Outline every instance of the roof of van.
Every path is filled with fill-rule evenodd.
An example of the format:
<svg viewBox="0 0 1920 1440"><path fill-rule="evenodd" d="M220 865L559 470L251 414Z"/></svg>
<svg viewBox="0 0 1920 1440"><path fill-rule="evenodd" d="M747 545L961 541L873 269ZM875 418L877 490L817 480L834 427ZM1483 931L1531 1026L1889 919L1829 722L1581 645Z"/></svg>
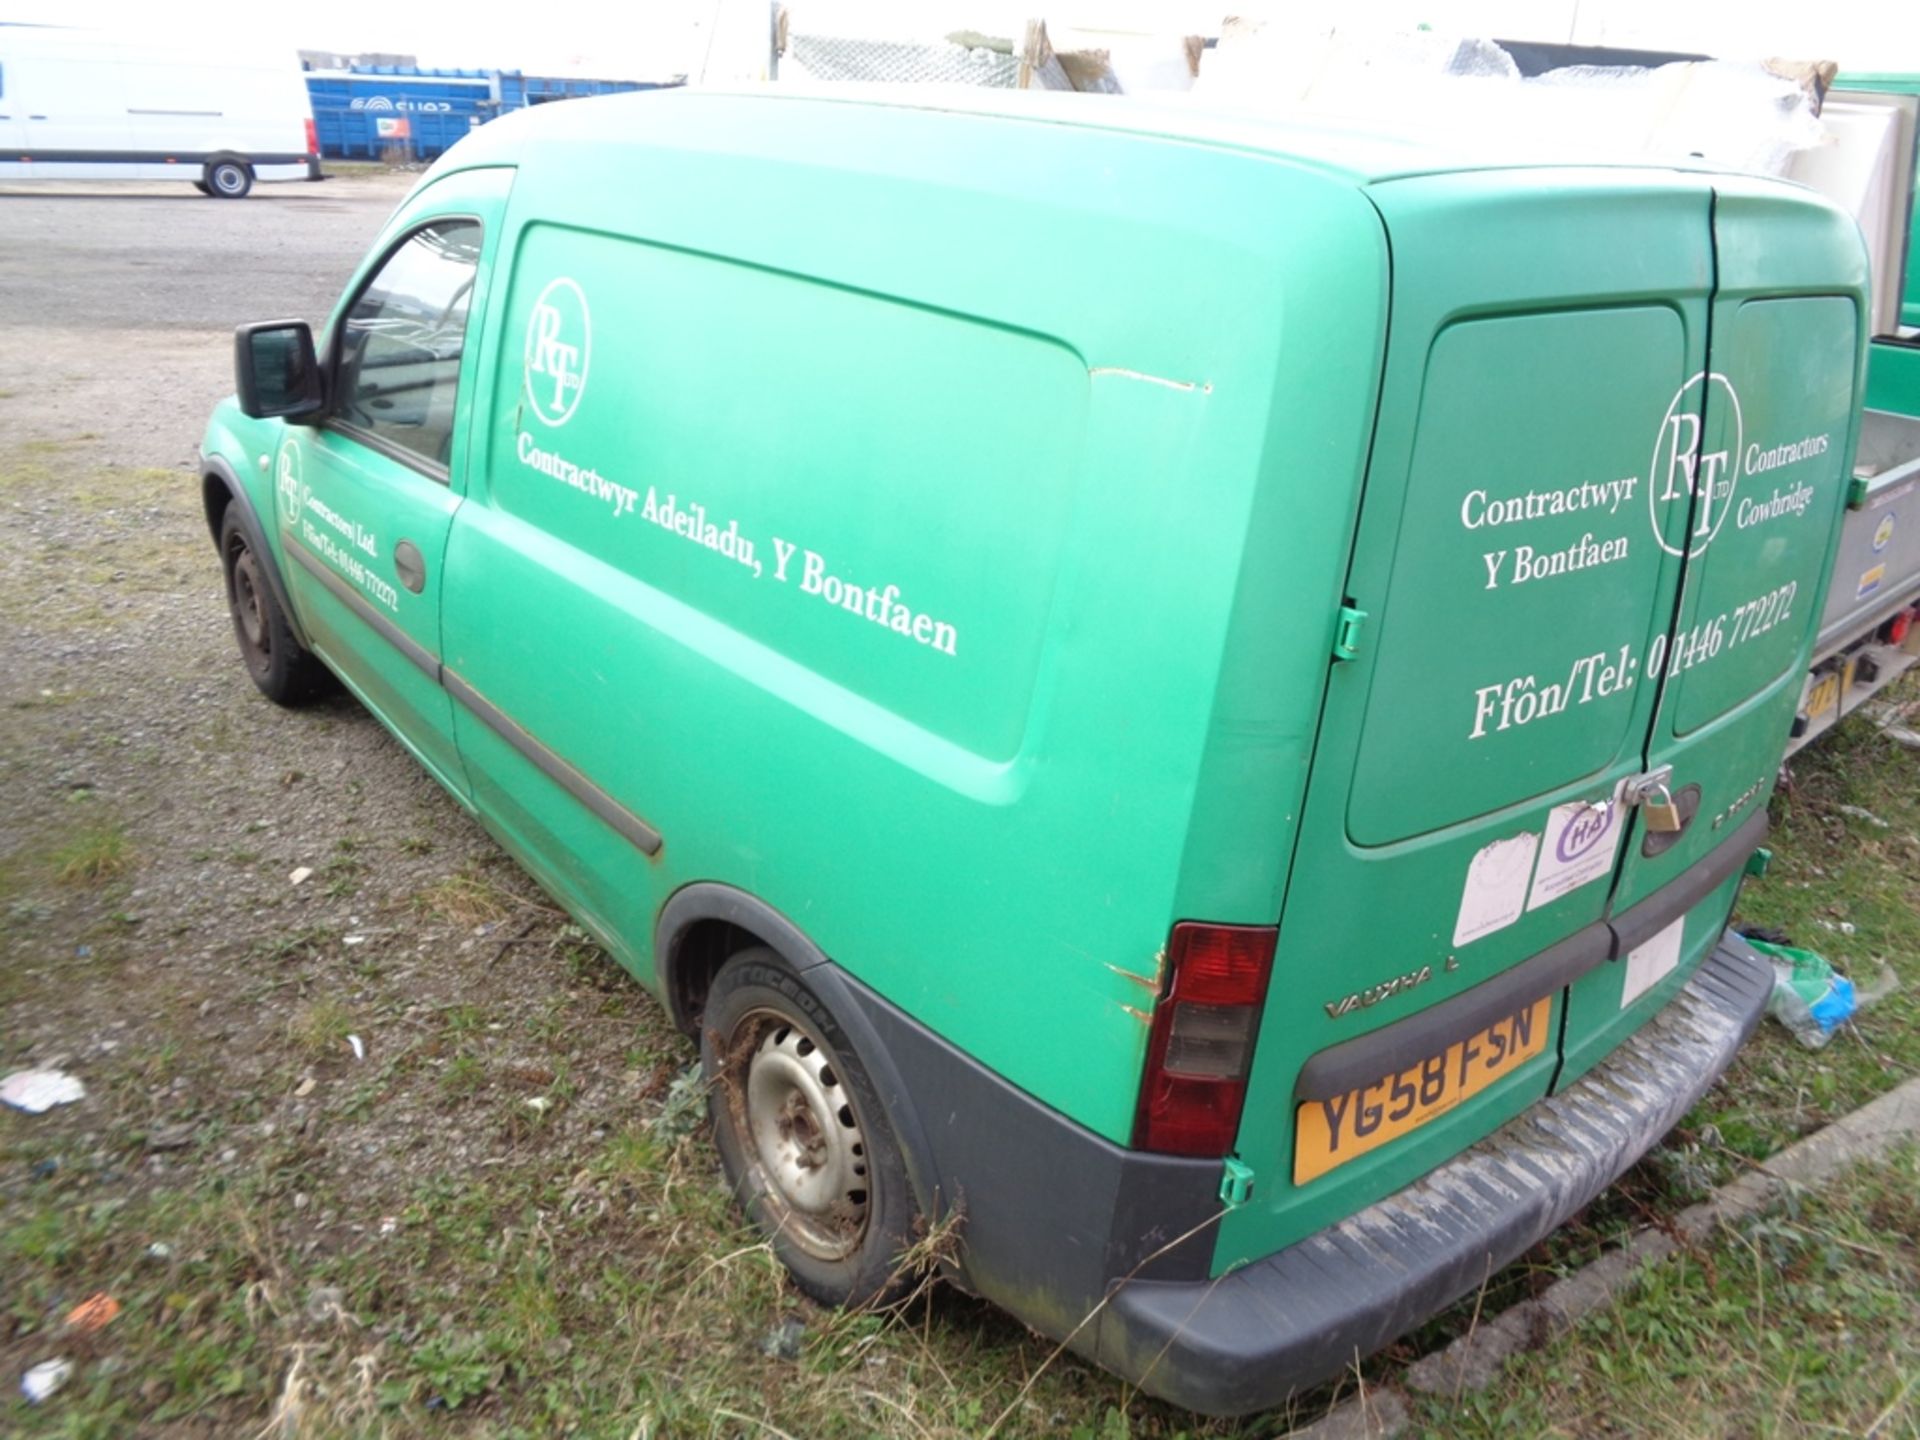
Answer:
<svg viewBox="0 0 1920 1440"><path fill-rule="evenodd" d="M1136 96L1002 90L945 85L841 83L827 86L769 85L737 88L683 88L597 97L518 112L473 133L451 155L454 166L505 162L509 156L475 152L511 148L535 138L546 140L618 143L621 112L659 117L659 107L696 107L740 119L746 107L833 105L941 113L1138 135L1147 139L1239 151L1286 162L1359 184L1452 171L1570 164L1695 169L1700 165L1599 147L1573 153L1562 138L1548 146L1510 135L1448 146L1423 143L1401 132L1273 111L1237 108L1206 98L1170 92Z"/></svg>

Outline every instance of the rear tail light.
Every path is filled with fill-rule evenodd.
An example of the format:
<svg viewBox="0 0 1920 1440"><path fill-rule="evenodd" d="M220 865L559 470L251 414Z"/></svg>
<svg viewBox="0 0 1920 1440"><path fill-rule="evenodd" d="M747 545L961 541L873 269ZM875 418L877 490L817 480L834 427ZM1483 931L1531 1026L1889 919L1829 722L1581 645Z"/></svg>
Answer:
<svg viewBox="0 0 1920 1440"><path fill-rule="evenodd" d="M1176 1155L1222 1157L1231 1149L1238 1130L1261 1009L1265 999L1277 937L1275 928L1182 922L1174 927L1168 944L1166 981L1155 1012L1134 1135L1135 1148Z"/></svg>
<svg viewBox="0 0 1920 1440"><path fill-rule="evenodd" d="M320 151L315 120L310 117L305 120L306 152L309 156L318 156Z"/></svg>
<svg viewBox="0 0 1920 1440"><path fill-rule="evenodd" d="M1894 616L1883 628L1884 643L1895 646L1903 645L1912 626L1916 612L1910 607Z"/></svg>

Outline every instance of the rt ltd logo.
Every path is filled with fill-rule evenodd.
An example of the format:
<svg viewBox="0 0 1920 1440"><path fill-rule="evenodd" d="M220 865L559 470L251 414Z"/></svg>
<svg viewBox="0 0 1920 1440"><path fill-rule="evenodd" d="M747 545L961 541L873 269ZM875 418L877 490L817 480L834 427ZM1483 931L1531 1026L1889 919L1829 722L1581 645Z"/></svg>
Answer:
<svg viewBox="0 0 1920 1440"><path fill-rule="evenodd" d="M1655 541L1669 554L1697 557L1714 541L1733 505L1734 493L1739 481L1744 424L1741 402L1729 378L1715 371L1695 375L1674 396L1661 423L1653 456L1648 494ZM1701 409L1706 408L1721 417L1719 435L1722 448L1703 450ZM1678 526L1667 517L1675 509L1690 514L1679 544L1668 538Z"/></svg>
<svg viewBox="0 0 1920 1440"><path fill-rule="evenodd" d="M529 316L525 339L525 391L536 414L549 427L564 425L573 415L584 392L590 358L591 330L588 306L580 286L564 276L551 281L539 295Z"/></svg>

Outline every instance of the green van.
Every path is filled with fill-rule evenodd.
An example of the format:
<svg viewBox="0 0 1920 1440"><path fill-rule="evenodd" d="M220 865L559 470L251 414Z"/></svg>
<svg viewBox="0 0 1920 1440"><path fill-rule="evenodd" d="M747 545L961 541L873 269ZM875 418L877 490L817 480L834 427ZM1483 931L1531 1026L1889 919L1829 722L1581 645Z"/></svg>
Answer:
<svg viewBox="0 0 1920 1440"><path fill-rule="evenodd" d="M1491 167L1384 140L1114 99L916 93L853 99L687 91L576 102L491 123L446 155L395 213L316 344L302 323L245 326L236 338L239 395L212 415L201 469L243 659L268 698L292 704L334 675L699 1039L725 1171L804 1291L831 1304L896 1294L900 1255L935 1219L958 1217L952 1279L1154 1394L1214 1414L1263 1408L1389 1342L1578 1211L1688 1110L1758 1022L1771 974L1724 926L1759 842L1819 613L1857 429L1867 278L1854 223L1811 192L1769 181L1656 168Z"/></svg>

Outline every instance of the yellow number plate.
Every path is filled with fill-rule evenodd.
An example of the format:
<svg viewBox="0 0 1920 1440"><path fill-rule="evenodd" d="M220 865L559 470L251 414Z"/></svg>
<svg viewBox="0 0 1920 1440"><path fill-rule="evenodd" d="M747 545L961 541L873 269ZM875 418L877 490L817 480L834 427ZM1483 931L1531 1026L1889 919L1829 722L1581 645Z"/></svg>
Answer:
<svg viewBox="0 0 1920 1440"><path fill-rule="evenodd" d="M1841 673L1836 670L1823 675L1809 692L1804 712L1810 721L1818 719L1837 704L1841 686Z"/></svg>
<svg viewBox="0 0 1920 1440"><path fill-rule="evenodd" d="M1303 1184L1416 1129L1461 1104L1544 1051L1548 1042L1551 997L1546 997L1412 1067L1336 1098L1306 1102L1297 1108L1294 1183Z"/></svg>

